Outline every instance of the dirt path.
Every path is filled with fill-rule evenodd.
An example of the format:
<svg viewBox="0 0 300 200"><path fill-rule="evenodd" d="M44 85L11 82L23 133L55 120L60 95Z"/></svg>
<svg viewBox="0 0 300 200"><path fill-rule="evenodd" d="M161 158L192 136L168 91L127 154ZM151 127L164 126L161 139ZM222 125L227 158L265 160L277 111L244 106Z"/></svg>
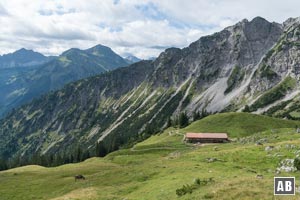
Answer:
<svg viewBox="0 0 300 200"><path fill-rule="evenodd" d="M186 148L181 148L167 147L155 147L151 148L141 149L136 150L135 147L133 147L129 150L133 151L137 151L135 152L142 151L157 150L181 150Z"/></svg>

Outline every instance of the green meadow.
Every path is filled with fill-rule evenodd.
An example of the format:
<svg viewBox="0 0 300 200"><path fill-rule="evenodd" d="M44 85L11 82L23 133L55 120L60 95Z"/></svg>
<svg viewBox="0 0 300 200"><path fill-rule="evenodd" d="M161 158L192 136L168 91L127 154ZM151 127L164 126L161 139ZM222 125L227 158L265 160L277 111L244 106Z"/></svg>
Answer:
<svg viewBox="0 0 300 200"><path fill-rule="evenodd" d="M153 136L129 149L124 149L111 153L103 158L92 158L80 163L63 165L58 167L47 168L39 166L26 166L0 172L0 199L7 200L47 200L69 200L73 199L102 200L171 200L228 199L258 200L265 199L300 199L300 193L296 192L296 196L273 196L273 176L296 176L296 187L300 186L300 172L276 172L282 160L287 159L294 159L300 152L300 133L296 133L295 127L300 126L300 122L278 119L245 113L228 113L213 115L195 122L183 129L170 128L159 134ZM183 143L183 137L186 132L227 132L232 142L223 144L210 144L196 145ZM187 193L179 195L175 192L184 187L190 188ZM85 176L86 180L74 181L74 175L81 174ZM263 175L262 179L256 176ZM270 150L265 149L271 146Z"/></svg>

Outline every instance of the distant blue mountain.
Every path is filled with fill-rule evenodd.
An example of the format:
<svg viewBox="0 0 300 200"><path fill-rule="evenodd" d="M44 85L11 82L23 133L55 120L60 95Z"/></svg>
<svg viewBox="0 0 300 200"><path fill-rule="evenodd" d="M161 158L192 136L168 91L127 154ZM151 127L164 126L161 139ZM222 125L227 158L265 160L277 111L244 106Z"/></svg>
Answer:
<svg viewBox="0 0 300 200"><path fill-rule="evenodd" d="M131 54L127 54L129 55L125 56L125 60L130 64L138 62L142 60L142 59L139 58Z"/></svg>
<svg viewBox="0 0 300 200"><path fill-rule="evenodd" d="M23 67L33 66L42 64L47 62L52 59L54 58L52 57L47 57L40 53L29 50L23 48L21 49L16 51L12 53L6 54L2 56L0 56L0 69L6 68Z"/></svg>
<svg viewBox="0 0 300 200"><path fill-rule="evenodd" d="M101 45L97 45L97 46L84 50L73 48L66 51L57 57L47 57L31 50L21 49L13 53L4 55L0 57L0 89L1 93L0 100L0 117L5 113L37 97L50 91L62 88L65 84L84 78L95 75L121 67L127 66L128 62L120 56L114 52L108 47Z"/></svg>

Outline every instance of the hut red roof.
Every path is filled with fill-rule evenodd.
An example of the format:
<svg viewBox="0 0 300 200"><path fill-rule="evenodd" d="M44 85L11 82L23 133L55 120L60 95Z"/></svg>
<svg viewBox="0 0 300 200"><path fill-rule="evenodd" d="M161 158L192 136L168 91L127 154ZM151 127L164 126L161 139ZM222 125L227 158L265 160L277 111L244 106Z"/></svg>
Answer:
<svg viewBox="0 0 300 200"><path fill-rule="evenodd" d="M228 137L227 133L186 133L186 138L188 138L193 139L191 138L199 139L203 139L207 138L212 139L228 139Z"/></svg>

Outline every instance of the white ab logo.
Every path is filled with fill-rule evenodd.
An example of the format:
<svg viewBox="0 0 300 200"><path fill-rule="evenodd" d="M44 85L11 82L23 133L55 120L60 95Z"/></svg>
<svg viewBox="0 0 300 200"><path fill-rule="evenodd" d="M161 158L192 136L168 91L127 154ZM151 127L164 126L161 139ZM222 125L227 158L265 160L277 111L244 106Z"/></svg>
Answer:
<svg viewBox="0 0 300 200"><path fill-rule="evenodd" d="M277 191L292 191L292 182L290 181L285 181L285 184L284 183L283 185L283 181L279 181L277 187ZM284 184L285 185L285 189L284 186Z"/></svg>
<svg viewBox="0 0 300 200"><path fill-rule="evenodd" d="M274 195L295 195L295 177L274 177Z"/></svg>

